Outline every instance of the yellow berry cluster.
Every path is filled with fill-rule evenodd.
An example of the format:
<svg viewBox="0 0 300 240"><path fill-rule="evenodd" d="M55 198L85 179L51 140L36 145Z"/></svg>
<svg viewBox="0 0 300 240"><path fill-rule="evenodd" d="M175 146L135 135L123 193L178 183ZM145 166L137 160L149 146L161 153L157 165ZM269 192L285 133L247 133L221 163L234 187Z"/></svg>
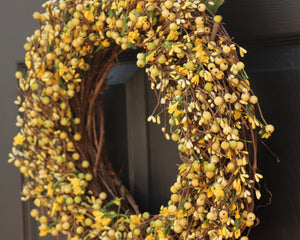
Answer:
<svg viewBox="0 0 300 240"><path fill-rule="evenodd" d="M207 239L211 240L232 239L248 240L242 234L246 228L250 228L257 223L254 208L254 196L260 199L259 182L262 177L257 171L256 147L257 129L263 138L268 138L274 130L273 126L256 119L255 110L258 100L251 90L247 74L237 52L243 57L246 50L233 43L224 28L221 15L214 16L207 8L214 1L166 0L145 0L141 1L127 0L52 0L43 4L43 11L34 13L33 17L39 21L39 27L24 46L27 51L25 61L28 70L25 77L20 71L16 73L19 83L20 93L16 101L20 114L17 118L17 125L21 129L14 139L14 145L9 161L14 163L26 178L22 200L32 199L39 210L33 208L31 215L40 222L40 236L50 233L55 236L62 234L73 240L101 239L105 240L134 239L154 240L159 239ZM138 49L136 66L145 68L159 102L148 120L161 125L161 115L165 115L162 131L166 138L177 142L180 156L182 160L176 182L170 188L171 196L167 206L162 206L160 212L153 216L146 212L142 214L137 210L127 211L123 208L131 201L114 174L105 174L110 165L103 156L103 128L100 135L96 129L103 124L95 120L100 110L93 104L103 91L103 83L118 54L127 49ZM120 186L119 197L107 185L103 176L111 180L108 185ZM251 150L253 157L248 156Z"/></svg>

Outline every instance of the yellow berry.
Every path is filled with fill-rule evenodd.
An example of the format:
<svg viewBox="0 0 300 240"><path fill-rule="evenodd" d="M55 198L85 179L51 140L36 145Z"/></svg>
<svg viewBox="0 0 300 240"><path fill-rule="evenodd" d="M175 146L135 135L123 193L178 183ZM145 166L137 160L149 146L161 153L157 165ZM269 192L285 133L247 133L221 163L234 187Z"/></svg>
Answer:
<svg viewBox="0 0 300 240"><path fill-rule="evenodd" d="M265 126L265 131L269 133L275 132L274 131L274 126L270 124L269 124Z"/></svg>
<svg viewBox="0 0 300 240"><path fill-rule="evenodd" d="M166 0L164 4L166 8L171 9L173 5L173 4L171 0L167 0L167 2Z"/></svg>
<svg viewBox="0 0 300 240"><path fill-rule="evenodd" d="M218 15L214 16L214 22L219 23L221 22L223 18L222 17L221 15Z"/></svg>
<svg viewBox="0 0 300 240"><path fill-rule="evenodd" d="M206 9L206 5L202 3L198 5L198 9L200 12L204 12Z"/></svg>
<svg viewBox="0 0 300 240"><path fill-rule="evenodd" d="M23 73L21 71L17 71L15 74L15 76L18 80L19 79L23 77Z"/></svg>
<svg viewBox="0 0 300 240"><path fill-rule="evenodd" d="M82 162L82 167L84 168L88 168L90 164L89 165L89 161L85 160Z"/></svg>
<svg viewBox="0 0 300 240"><path fill-rule="evenodd" d="M245 66L243 62L240 62L236 63L237 70L243 70Z"/></svg>
<svg viewBox="0 0 300 240"><path fill-rule="evenodd" d="M249 103L255 104L259 101L258 100L257 96L253 95L252 95L249 100L251 102Z"/></svg>
<svg viewBox="0 0 300 240"><path fill-rule="evenodd" d="M80 141L81 139L82 138L80 133L75 133L74 136L74 140L76 141Z"/></svg>
<svg viewBox="0 0 300 240"><path fill-rule="evenodd" d="M32 217L34 217L35 218L39 216L39 211L36 209L32 209L30 213Z"/></svg>
<svg viewBox="0 0 300 240"><path fill-rule="evenodd" d="M105 200L107 196L108 195L104 192L102 192L99 194L99 198L102 200Z"/></svg>

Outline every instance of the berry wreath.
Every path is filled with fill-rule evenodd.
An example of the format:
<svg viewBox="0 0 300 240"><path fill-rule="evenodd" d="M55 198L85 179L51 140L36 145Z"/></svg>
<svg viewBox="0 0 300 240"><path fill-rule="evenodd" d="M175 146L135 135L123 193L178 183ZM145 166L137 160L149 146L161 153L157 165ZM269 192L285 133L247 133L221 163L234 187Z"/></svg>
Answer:
<svg viewBox="0 0 300 240"><path fill-rule="evenodd" d="M25 61L28 70L25 77L20 71L16 73L19 83L19 95L16 100L20 114L17 118L17 125L21 129L14 139L14 145L9 161L14 163L25 177L22 200L32 200L39 209L33 209L30 214L40 222L40 236L50 233L55 236L64 235L73 240L86 239L209 239L213 240L230 239L246 240L251 228L260 222L254 213L254 197L260 198L259 181L262 177L257 171L257 135L267 139L275 128L265 122L257 98L253 93L243 63L239 60L247 51L233 42L222 25L222 16L213 14L223 1L155 0L136 1L132 0L53 0L44 3L41 12L34 12L33 17L39 21L39 27L24 46L27 51ZM127 49L138 49L137 66L142 68L147 65L146 71L157 98L157 105L148 120L163 125L161 129L166 138L177 142L181 161L176 182L170 188L171 196L167 206L162 206L160 212L154 215L140 212L134 200L112 168L104 150L104 121L101 95L107 86L106 78L118 55ZM260 121L255 116L255 105L260 113Z"/></svg>

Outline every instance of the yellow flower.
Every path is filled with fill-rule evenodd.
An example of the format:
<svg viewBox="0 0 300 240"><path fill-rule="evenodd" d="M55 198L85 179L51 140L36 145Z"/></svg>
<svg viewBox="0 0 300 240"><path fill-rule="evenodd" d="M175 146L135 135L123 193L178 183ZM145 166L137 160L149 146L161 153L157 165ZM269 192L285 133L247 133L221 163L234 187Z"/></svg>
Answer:
<svg viewBox="0 0 300 240"><path fill-rule="evenodd" d="M160 210L160 214L164 217L167 217L169 213L167 208L162 206L163 207L161 211Z"/></svg>
<svg viewBox="0 0 300 240"><path fill-rule="evenodd" d="M79 215L75 215L77 216L75 217L78 222L82 224L84 224L84 221L85 217L81 214L77 214ZM93 211L93 213L94 213L94 212Z"/></svg>
<svg viewBox="0 0 300 240"><path fill-rule="evenodd" d="M187 166L184 162L183 164L179 165L178 170L179 168L180 173L183 174L187 171L188 171Z"/></svg>
<svg viewBox="0 0 300 240"><path fill-rule="evenodd" d="M209 61L209 57L206 52L202 50L203 51L200 51L196 52L195 56L198 58L201 63L208 63Z"/></svg>
<svg viewBox="0 0 300 240"><path fill-rule="evenodd" d="M192 77L191 81L194 85L198 85L199 83L199 75L196 75Z"/></svg>
<svg viewBox="0 0 300 240"><path fill-rule="evenodd" d="M116 205L119 206L121 205L121 202L122 198L117 198L119 197L115 198L116 199L112 202Z"/></svg>
<svg viewBox="0 0 300 240"><path fill-rule="evenodd" d="M25 135L24 135L20 133L18 133L14 138L13 146L14 145L15 146L19 145L23 145L23 141L24 142L26 138Z"/></svg>
<svg viewBox="0 0 300 240"><path fill-rule="evenodd" d="M222 230L223 232L223 236L226 238L232 237L233 233L229 231L225 226Z"/></svg>
<svg viewBox="0 0 300 240"><path fill-rule="evenodd" d="M261 135L261 139L262 138L268 139L271 135L272 134L268 132L264 132L263 134L263 130L260 130L259 133Z"/></svg>
<svg viewBox="0 0 300 240"><path fill-rule="evenodd" d="M180 209L177 214L177 218L180 218L178 219L184 218L185 214L184 216L184 211L181 209Z"/></svg>
<svg viewBox="0 0 300 240"><path fill-rule="evenodd" d="M133 229L136 225L141 224L140 218L141 220L141 214L137 215L139 216L135 215L130 215L130 226L129 226L132 231Z"/></svg>
<svg viewBox="0 0 300 240"><path fill-rule="evenodd" d="M202 40L198 38L197 38L194 43L195 47L191 50L195 52L199 52L203 51Z"/></svg>
<svg viewBox="0 0 300 240"><path fill-rule="evenodd" d="M58 65L59 67L59 76L63 76L64 74L64 73L68 72L68 68L61 62L57 61L59 60L56 61L59 62Z"/></svg>
<svg viewBox="0 0 300 240"><path fill-rule="evenodd" d="M259 190L256 189L255 191L256 197L258 200L261 198L261 194Z"/></svg>
<svg viewBox="0 0 300 240"><path fill-rule="evenodd" d="M165 240L170 239L170 237L167 233L167 235L165 235L164 231L160 230L157 231L158 235L158 239L161 240Z"/></svg>
<svg viewBox="0 0 300 240"><path fill-rule="evenodd" d="M83 13L85 17L89 22L93 22L94 20L94 13L93 15L94 10L94 6L91 6L90 10L83 10Z"/></svg>
<svg viewBox="0 0 300 240"><path fill-rule="evenodd" d="M248 53L247 52L247 50L241 47L239 48L241 57L244 57L244 54Z"/></svg>
<svg viewBox="0 0 300 240"><path fill-rule="evenodd" d="M168 108L169 109L168 112L170 114L172 114L175 119L175 121L177 120L178 122L178 119L176 117L182 114L183 114L183 110L178 110L177 107L179 103L179 102L178 100L175 104L171 105L171 102Z"/></svg>
<svg viewBox="0 0 300 240"><path fill-rule="evenodd" d="M135 39L139 37L140 34L139 34L138 30L133 31L129 32L128 37L128 42L131 43L135 43Z"/></svg>
<svg viewBox="0 0 300 240"><path fill-rule="evenodd" d="M50 215L52 218L54 216L55 212L61 210L60 204L56 202L54 202L52 206L52 209Z"/></svg>
<svg viewBox="0 0 300 240"><path fill-rule="evenodd" d="M57 198L56 196L56 201L59 203L63 203L64 199L63 196L58 196Z"/></svg>
<svg viewBox="0 0 300 240"><path fill-rule="evenodd" d="M152 61L156 60L155 59L154 56L156 52L157 51L152 51L146 58L146 60L147 62Z"/></svg>
<svg viewBox="0 0 300 240"><path fill-rule="evenodd" d="M238 239L240 237L241 233L240 234L240 229L237 229L234 233L235 238Z"/></svg>
<svg viewBox="0 0 300 240"><path fill-rule="evenodd" d="M43 62L42 67L38 73L37 76L37 78L40 78L44 75L45 71L45 65Z"/></svg>
<svg viewBox="0 0 300 240"><path fill-rule="evenodd" d="M52 188L52 184L54 183L50 182L47 186L47 196L48 196L52 197L53 195L54 189Z"/></svg>
<svg viewBox="0 0 300 240"><path fill-rule="evenodd" d="M39 234L39 236L43 237L41 236L46 236L48 233L49 232L49 228L47 227L46 229L42 229L41 226L38 227L40 231Z"/></svg>
<svg viewBox="0 0 300 240"><path fill-rule="evenodd" d="M73 189L75 195L79 195L84 193L84 190L81 189L81 180L79 178L75 177L76 178L71 178L69 181L71 182Z"/></svg>
<svg viewBox="0 0 300 240"><path fill-rule="evenodd" d="M103 218L101 222L102 225L104 226L108 226L112 220L113 219L107 218Z"/></svg>
<svg viewBox="0 0 300 240"><path fill-rule="evenodd" d="M260 124L258 120L254 117L248 115L244 117L249 120L248 121L251 125L252 123L252 128L255 129L257 125L258 127Z"/></svg>
<svg viewBox="0 0 300 240"><path fill-rule="evenodd" d="M242 110L235 110L234 113L234 119L237 120L241 117Z"/></svg>
<svg viewBox="0 0 300 240"><path fill-rule="evenodd" d="M182 48L180 47L184 47L184 44L174 44L173 43L172 48L169 53L170 56L173 55L173 52L180 54L182 52Z"/></svg>
<svg viewBox="0 0 300 240"><path fill-rule="evenodd" d="M184 76L186 76L188 74L188 70L178 65L177 65L174 70L175 70L175 73L178 72L182 74Z"/></svg>
<svg viewBox="0 0 300 240"><path fill-rule="evenodd" d="M207 188L202 191L205 193L206 193L208 198L211 198L213 196L213 192L209 189L208 190Z"/></svg>
<svg viewBox="0 0 300 240"><path fill-rule="evenodd" d="M144 239L147 240L154 240L153 234L151 234L149 235Z"/></svg>
<svg viewBox="0 0 300 240"><path fill-rule="evenodd" d="M231 160L233 155L233 151L229 149L227 153L227 157Z"/></svg>
<svg viewBox="0 0 300 240"><path fill-rule="evenodd" d="M142 24L147 21L148 16L140 16L142 17L138 17L138 24Z"/></svg>
<svg viewBox="0 0 300 240"><path fill-rule="evenodd" d="M240 178L236 179L235 179L232 186L233 186L233 187L236 191L238 195L241 191L241 182Z"/></svg>
<svg viewBox="0 0 300 240"><path fill-rule="evenodd" d="M177 31L170 31L170 32L167 37L167 40L172 40L170 41L174 40L177 40L179 35L179 32Z"/></svg>
<svg viewBox="0 0 300 240"><path fill-rule="evenodd" d="M25 56L25 64L29 70L30 68L31 70L32 65L30 52L27 52Z"/></svg>
<svg viewBox="0 0 300 240"><path fill-rule="evenodd" d="M222 186L216 186L214 187L213 187L212 191L216 198L221 198L219 197L223 198L224 196L224 192L222 188Z"/></svg>
<svg viewBox="0 0 300 240"><path fill-rule="evenodd" d="M179 111L177 109L177 107L179 103L179 102L178 100L175 104L171 105L171 102L168 108L169 109L168 112L169 114L173 114L175 111Z"/></svg>
<svg viewBox="0 0 300 240"><path fill-rule="evenodd" d="M42 206L41 205L41 200L37 198L34 200L34 204L38 207Z"/></svg>
<svg viewBox="0 0 300 240"><path fill-rule="evenodd" d="M109 47L110 45L110 43L108 39L106 39L100 43L105 47Z"/></svg>
<svg viewBox="0 0 300 240"><path fill-rule="evenodd" d="M61 35L61 39L65 40L66 43L68 43L72 42L72 38L70 36L69 30L68 32L64 33Z"/></svg>

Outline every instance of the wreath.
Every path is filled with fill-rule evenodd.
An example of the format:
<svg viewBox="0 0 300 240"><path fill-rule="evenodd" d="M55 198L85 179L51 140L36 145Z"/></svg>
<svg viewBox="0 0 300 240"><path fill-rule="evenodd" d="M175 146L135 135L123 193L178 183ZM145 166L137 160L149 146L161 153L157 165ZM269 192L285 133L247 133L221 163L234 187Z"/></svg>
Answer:
<svg viewBox="0 0 300 240"><path fill-rule="evenodd" d="M44 3L41 12L34 12L33 17L39 21L39 27L24 46L27 51L25 61L28 70L25 77L20 71L16 73L19 83L19 94L16 101L20 114L17 118L17 125L21 129L15 137L10 159L25 177L22 200L32 200L39 209L32 209L31 214L39 223L40 237L49 233L55 236L66 235L70 240L108 239L209 239L213 240L230 239L248 239L250 229L259 222L254 213L254 198L261 198L259 180L263 177L257 170L257 135L267 139L275 128L264 120L256 97L251 90L249 80L239 56L243 57L246 50L234 43L224 28L221 16L213 14L223 1L153 0L136 1L132 0L54 0ZM177 143L181 160L176 181L170 188L171 196L167 206L162 206L159 213L151 215L147 212L141 213L133 198L112 168L105 151L104 124L102 92L107 88L107 75L116 62L119 54L128 49L138 49L136 66L145 67L158 102L148 120L158 124L167 140L171 139ZM260 121L255 114L255 107L260 113Z"/></svg>

